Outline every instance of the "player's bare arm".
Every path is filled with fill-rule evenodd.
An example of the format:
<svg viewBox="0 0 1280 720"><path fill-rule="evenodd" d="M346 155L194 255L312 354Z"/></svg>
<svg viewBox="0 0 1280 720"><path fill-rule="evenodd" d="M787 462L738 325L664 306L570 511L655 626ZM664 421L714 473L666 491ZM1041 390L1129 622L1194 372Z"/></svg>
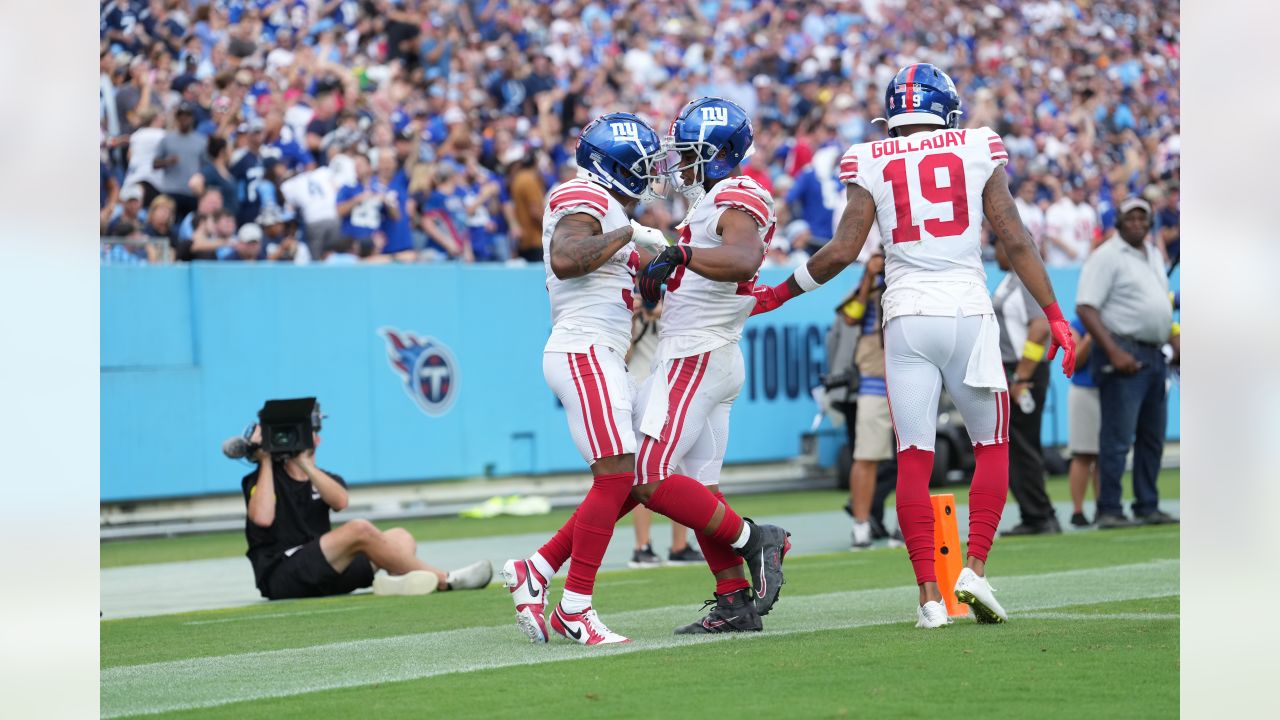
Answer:
<svg viewBox="0 0 1280 720"><path fill-rule="evenodd" d="M756 221L744 211L728 209L722 213L717 229L723 241L722 246L713 248L699 248L687 267L708 279L723 282L745 282L754 277L763 261L765 248L760 240Z"/></svg>
<svg viewBox="0 0 1280 720"><path fill-rule="evenodd" d="M1008 258L1012 269L1045 312L1051 337L1046 358L1052 361L1059 346L1063 348L1062 370L1070 378L1074 372L1075 347L1068 324L1062 314L1042 259L1034 246L1031 236L1022 221L1008 187L1007 173L997 171L988 179L983 192L984 215L989 222Z"/></svg>
<svg viewBox="0 0 1280 720"><path fill-rule="evenodd" d="M1008 187L1007 174L998 170L991 175L984 188L983 195L984 214L1008 257L1013 270L1039 304L1043 307L1056 303L1056 298L1046 270L1039 254L1035 249L1031 236L1022 221Z"/></svg>
<svg viewBox="0 0 1280 720"><path fill-rule="evenodd" d="M808 272L817 283L823 284L835 277L859 256L876 216L874 199L870 192L858 185L849 185L847 189L847 204L839 222L833 239L810 258L807 264ZM787 281L796 295L803 291L793 276Z"/></svg>
<svg viewBox="0 0 1280 720"><path fill-rule="evenodd" d="M593 217L584 213L574 213L565 216L558 221L552 236L550 247L552 272L561 280L584 276L600 267L621 248L631 240L633 230L629 225L602 234L600 223Z"/></svg>

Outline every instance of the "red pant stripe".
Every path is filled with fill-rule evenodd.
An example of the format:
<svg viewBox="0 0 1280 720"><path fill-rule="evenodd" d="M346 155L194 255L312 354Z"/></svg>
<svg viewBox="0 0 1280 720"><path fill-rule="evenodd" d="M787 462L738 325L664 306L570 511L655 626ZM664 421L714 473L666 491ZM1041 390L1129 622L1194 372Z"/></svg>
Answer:
<svg viewBox="0 0 1280 720"><path fill-rule="evenodd" d="M705 353L693 359L693 368L689 371L685 391L682 398L683 405L678 410L670 415L672 422L672 431L667 434L666 440L667 446L663 455L662 463L664 467L668 465L682 433L689 406L705 373L709 358L709 353ZM675 388L671 393L675 395Z"/></svg>
<svg viewBox="0 0 1280 720"><path fill-rule="evenodd" d="M647 479L649 463L654 445L658 443L651 436L644 435L637 455L635 485L645 484ZM667 385L670 386L676 374L680 361L675 361L667 372ZM665 419L664 421L664 432L665 430Z"/></svg>
<svg viewBox="0 0 1280 720"><path fill-rule="evenodd" d="M579 399L583 417L584 425L593 457L597 459L601 457L600 450L595 441L591 411L581 378L580 378L576 363L577 354L568 354L568 360L571 373Z"/></svg>
<svg viewBox="0 0 1280 720"><path fill-rule="evenodd" d="M613 446L616 450L615 454L623 454L624 447L613 412L611 399L608 389L605 375L592 347L590 351L591 363L599 380L599 385L603 392L603 397L607 422L610 431Z"/></svg>
<svg viewBox="0 0 1280 720"><path fill-rule="evenodd" d="M600 387L604 380L592 369L590 357L586 354L575 354L575 360L590 406L595 441L600 451L599 457L608 457L616 454L608 428L606 417L611 414L605 405Z"/></svg>

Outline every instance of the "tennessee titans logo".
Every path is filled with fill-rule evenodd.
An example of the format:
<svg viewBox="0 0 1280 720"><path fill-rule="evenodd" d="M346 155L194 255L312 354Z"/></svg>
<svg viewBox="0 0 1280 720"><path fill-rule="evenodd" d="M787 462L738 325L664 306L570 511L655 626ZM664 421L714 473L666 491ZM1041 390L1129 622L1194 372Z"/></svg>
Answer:
<svg viewBox="0 0 1280 720"><path fill-rule="evenodd" d="M442 415L449 410L457 395L458 383L458 372L457 363L449 348L436 339L429 337L421 338L411 332L401 332L387 326L378 331L387 340L388 360L404 382L404 390L424 412L432 417Z"/></svg>

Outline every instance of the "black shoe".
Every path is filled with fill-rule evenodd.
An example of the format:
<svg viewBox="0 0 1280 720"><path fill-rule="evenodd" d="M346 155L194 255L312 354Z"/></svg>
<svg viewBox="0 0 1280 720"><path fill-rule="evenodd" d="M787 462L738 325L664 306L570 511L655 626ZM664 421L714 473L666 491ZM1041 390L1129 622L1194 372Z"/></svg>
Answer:
<svg viewBox="0 0 1280 720"><path fill-rule="evenodd" d="M775 525L758 525L748 518L743 521L749 524L751 530L747 545L735 551L746 560L755 597L755 606L760 616L767 615L777 600L784 581L782 565L786 553L790 548L789 537L790 533Z"/></svg>
<svg viewBox="0 0 1280 720"><path fill-rule="evenodd" d="M874 516L870 517L871 529L871 534L872 540L881 540L890 538L890 535L881 521Z"/></svg>
<svg viewBox="0 0 1280 720"><path fill-rule="evenodd" d="M687 544L683 549L677 552L673 550L669 552L668 560L670 564L678 564L676 565L701 563L706 562L703 554Z"/></svg>
<svg viewBox="0 0 1280 720"><path fill-rule="evenodd" d="M1009 530L1001 532L1001 536L1007 537L1054 534L1059 534L1062 532L1061 527L1055 517L1038 523L1022 523Z"/></svg>
<svg viewBox="0 0 1280 720"><path fill-rule="evenodd" d="M1135 515L1134 522L1144 525L1154 525L1179 524L1180 520L1160 510L1157 510L1147 514L1139 516Z"/></svg>
<svg viewBox="0 0 1280 720"><path fill-rule="evenodd" d="M1118 529L1135 527L1140 524L1129 519L1122 514L1099 514L1096 518L1095 522L1099 529Z"/></svg>
<svg viewBox="0 0 1280 720"><path fill-rule="evenodd" d="M638 568L657 567L661 565L661 560L652 550L651 544L647 544L641 548L635 550L631 559L628 564L630 568Z"/></svg>
<svg viewBox="0 0 1280 720"><path fill-rule="evenodd" d="M1087 527L1093 524L1082 512L1077 512L1072 515L1070 521L1071 525L1077 527Z"/></svg>
<svg viewBox="0 0 1280 720"><path fill-rule="evenodd" d="M763 626L760 616L752 600L753 592L750 588L745 588L723 595L715 595L715 599L706 601L703 607L714 606L708 614L698 621L675 629L675 634L706 634L730 632L750 632L762 630Z"/></svg>

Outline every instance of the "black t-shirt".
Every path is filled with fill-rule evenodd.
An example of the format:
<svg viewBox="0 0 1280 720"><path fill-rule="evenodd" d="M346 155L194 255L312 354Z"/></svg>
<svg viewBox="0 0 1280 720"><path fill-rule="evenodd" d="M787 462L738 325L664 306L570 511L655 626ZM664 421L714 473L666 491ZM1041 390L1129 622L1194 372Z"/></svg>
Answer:
<svg viewBox="0 0 1280 720"><path fill-rule="evenodd" d="M310 481L295 481L287 475L283 462L273 460L273 478L276 497L275 523L267 528L259 527L246 517L245 531L248 545L246 555L253 565L257 586L263 590L266 586L266 579L287 550L306 544L331 530L330 508L320 496ZM258 480L258 469L243 477L242 489L247 507ZM340 475L324 470L327 474L345 488L347 484Z"/></svg>

